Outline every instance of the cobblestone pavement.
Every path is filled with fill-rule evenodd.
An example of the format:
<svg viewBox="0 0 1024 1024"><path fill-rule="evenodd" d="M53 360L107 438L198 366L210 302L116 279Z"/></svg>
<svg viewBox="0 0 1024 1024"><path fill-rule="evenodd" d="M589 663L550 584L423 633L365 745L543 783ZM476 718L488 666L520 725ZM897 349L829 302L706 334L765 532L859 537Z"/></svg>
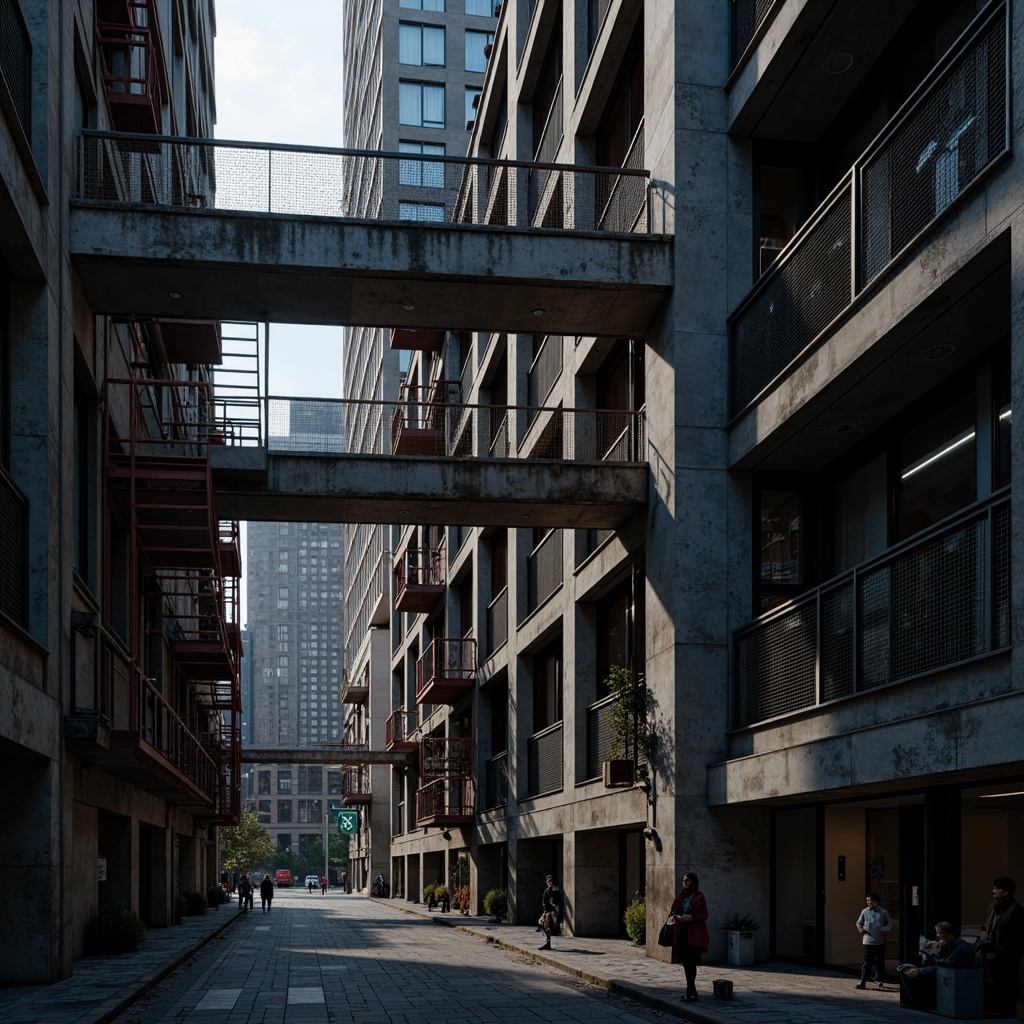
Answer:
<svg viewBox="0 0 1024 1024"><path fill-rule="evenodd" d="M76 962L74 977L55 986L0 990L0 1024L287 1024L343 1023L378 1024L456 1020L463 1024L518 1024L554 1020L592 1024L639 1024L676 1019L702 1024L912 1024L928 1018L899 1007L897 987L857 992L853 976L773 964L744 968L704 964L698 973L699 1003L682 1003L682 969L647 957L625 940L555 937L551 951L538 951L542 938L532 928L489 923L485 919L427 912L423 905L330 892L327 896L279 890L270 914L240 914L229 906L171 929L153 930L140 951L120 957L88 958ZM730 1002L711 998L714 979L732 980L735 996Z"/></svg>

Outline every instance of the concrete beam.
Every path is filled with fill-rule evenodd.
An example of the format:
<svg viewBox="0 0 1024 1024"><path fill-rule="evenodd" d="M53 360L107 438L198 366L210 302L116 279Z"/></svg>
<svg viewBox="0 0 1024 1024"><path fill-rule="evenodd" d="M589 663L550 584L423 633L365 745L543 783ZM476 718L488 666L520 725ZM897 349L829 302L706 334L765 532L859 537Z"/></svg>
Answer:
<svg viewBox="0 0 1024 1024"><path fill-rule="evenodd" d="M276 322L624 336L642 336L673 286L672 241L670 237L491 228L469 225L396 224L196 209L178 210L119 204L77 203L71 209L71 257L94 313L201 319L265 319Z"/></svg>
<svg viewBox="0 0 1024 1024"><path fill-rule="evenodd" d="M241 762L252 764L309 764L335 766L340 765L375 764L406 764L411 754L404 752L372 751L364 747L348 746L339 746L324 748L243 748L241 755Z"/></svg>
<svg viewBox="0 0 1024 1024"><path fill-rule="evenodd" d="M619 527L647 503L649 470L646 464L567 463L532 460L490 460L358 455L268 454L263 449L226 447L212 448L212 461L218 513L222 518L287 522L302 521L482 526L532 526L584 529L613 529Z"/></svg>

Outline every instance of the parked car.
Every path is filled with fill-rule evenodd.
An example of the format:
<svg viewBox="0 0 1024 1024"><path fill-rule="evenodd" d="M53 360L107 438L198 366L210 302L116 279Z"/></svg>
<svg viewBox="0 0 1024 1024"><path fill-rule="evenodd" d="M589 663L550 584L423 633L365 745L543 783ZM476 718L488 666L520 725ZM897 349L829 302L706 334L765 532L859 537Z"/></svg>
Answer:
<svg viewBox="0 0 1024 1024"><path fill-rule="evenodd" d="M304 885L307 889L316 888L320 888L320 876L311 874L306 876Z"/></svg>
<svg viewBox="0 0 1024 1024"><path fill-rule="evenodd" d="M292 883L292 877L289 869L278 869L275 873L275 883L277 887L291 887Z"/></svg>

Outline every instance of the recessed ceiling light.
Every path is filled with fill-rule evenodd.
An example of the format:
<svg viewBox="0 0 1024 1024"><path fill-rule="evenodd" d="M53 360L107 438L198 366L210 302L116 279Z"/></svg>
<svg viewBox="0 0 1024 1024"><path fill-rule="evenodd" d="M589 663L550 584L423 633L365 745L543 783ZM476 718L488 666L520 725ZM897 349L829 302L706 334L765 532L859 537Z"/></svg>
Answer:
<svg viewBox="0 0 1024 1024"><path fill-rule="evenodd" d="M182 293L175 291L170 291L168 294L170 298L175 299L182 299Z"/></svg>
<svg viewBox="0 0 1024 1024"><path fill-rule="evenodd" d="M848 71L852 66L854 62L854 57L852 53L848 51L837 51L828 59L827 66L829 73L836 75L842 74Z"/></svg>
<svg viewBox="0 0 1024 1024"><path fill-rule="evenodd" d="M925 353L925 358L931 361L936 361L948 358L957 350L953 344L942 344L929 349Z"/></svg>
<svg viewBox="0 0 1024 1024"><path fill-rule="evenodd" d="M544 314L546 310L542 308L536 308L532 310L533 316L540 316Z"/></svg>
<svg viewBox="0 0 1024 1024"><path fill-rule="evenodd" d="M408 300L403 303L403 308L407 311L411 311L415 309L415 303L409 300Z"/></svg>
<svg viewBox="0 0 1024 1024"><path fill-rule="evenodd" d="M857 424L850 421L846 421L835 424L829 429L829 433L833 435L841 435L853 431L857 429Z"/></svg>

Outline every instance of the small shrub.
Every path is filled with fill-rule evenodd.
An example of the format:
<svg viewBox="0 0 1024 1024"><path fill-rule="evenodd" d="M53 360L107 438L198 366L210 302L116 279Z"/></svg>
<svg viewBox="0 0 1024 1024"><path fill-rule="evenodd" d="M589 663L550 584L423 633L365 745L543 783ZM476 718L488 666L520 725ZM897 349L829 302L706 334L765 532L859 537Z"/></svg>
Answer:
<svg viewBox="0 0 1024 1024"><path fill-rule="evenodd" d="M435 883L429 883L424 887L423 894L423 901L429 906L435 902L436 898L436 891L437 887Z"/></svg>
<svg viewBox="0 0 1024 1024"><path fill-rule="evenodd" d="M219 885L209 886L206 891L206 897L209 906L216 907L223 903L227 902L228 898L227 894L223 888Z"/></svg>
<svg viewBox="0 0 1024 1024"><path fill-rule="evenodd" d="M209 904L206 892L192 891L187 891L181 894L185 897L186 903L186 914L189 916L195 916L207 913Z"/></svg>
<svg viewBox="0 0 1024 1024"><path fill-rule="evenodd" d="M89 920L85 935L85 945L88 952L94 954L106 954L130 952L137 948L145 939L145 927L138 915L128 906L121 904L111 904L101 908L98 915Z"/></svg>
<svg viewBox="0 0 1024 1024"><path fill-rule="evenodd" d="M490 916L498 918L502 918L506 916L508 906L507 895L504 890L492 889L485 894L483 904L485 912Z"/></svg>
<svg viewBox="0 0 1024 1024"><path fill-rule="evenodd" d="M434 898L438 903L448 899L448 888L442 884L436 886L434 892Z"/></svg>
<svg viewBox="0 0 1024 1024"><path fill-rule="evenodd" d="M759 923L753 916L745 914L734 913L726 919L722 926L724 930L747 932L757 931L759 928Z"/></svg>
<svg viewBox="0 0 1024 1024"><path fill-rule="evenodd" d="M174 903L174 923L179 925L188 913L188 901L187 897L184 893L180 893L175 896Z"/></svg>
<svg viewBox="0 0 1024 1024"><path fill-rule="evenodd" d="M646 944L646 908L644 899L636 899L627 906L624 915L624 923L628 937L636 944L642 946Z"/></svg>

